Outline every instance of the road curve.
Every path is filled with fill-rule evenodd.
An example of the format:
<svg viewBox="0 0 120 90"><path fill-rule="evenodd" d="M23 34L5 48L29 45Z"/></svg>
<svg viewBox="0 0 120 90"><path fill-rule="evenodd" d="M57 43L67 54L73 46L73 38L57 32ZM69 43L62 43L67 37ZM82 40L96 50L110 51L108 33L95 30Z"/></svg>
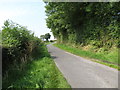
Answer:
<svg viewBox="0 0 120 90"><path fill-rule="evenodd" d="M58 48L53 46L52 44L48 45L47 46L48 50L55 62L57 66L64 76L68 82L71 86L73 88L118 88L118 72L117 70L101 64L88 60L87 60L83 58L72 54Z"/></svg>

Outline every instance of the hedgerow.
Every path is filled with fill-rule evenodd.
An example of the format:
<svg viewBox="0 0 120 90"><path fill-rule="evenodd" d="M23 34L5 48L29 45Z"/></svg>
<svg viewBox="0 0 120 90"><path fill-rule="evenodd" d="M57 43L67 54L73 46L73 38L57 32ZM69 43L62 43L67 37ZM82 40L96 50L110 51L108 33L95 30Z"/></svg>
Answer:
<svg viewBox="0 0 120 90"><path fill-rule="evenodd" d="M43 47L44 44L42 43L41 39L38 39L40 38L34 36L34 35L35 34L30 31L25 27L13 22L14 21L8 20L5 21L1 34L2 32L2 57L3 55L2 60L2 65L3 75L6 74L9 69L9 67L14 66L16 66L16 68L21 69L23 68L24 64L28 62L30 60L32 60L36 58L44 56L42 54L43 50L44 51L42 47Z"/></svg>

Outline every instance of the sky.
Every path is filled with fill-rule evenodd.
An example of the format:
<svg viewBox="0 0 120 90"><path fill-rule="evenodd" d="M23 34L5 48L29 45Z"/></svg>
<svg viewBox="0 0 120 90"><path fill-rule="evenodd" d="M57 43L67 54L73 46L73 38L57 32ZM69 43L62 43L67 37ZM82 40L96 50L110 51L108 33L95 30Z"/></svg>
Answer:
<svg viewBox="0 0 120 90"><path fill-rule="evenodd" d="M30 30L34 32L36 34L34 35L40 37L40 35L45 35L43 34L50 33L51 35L51 39L55 39L54 38L50 29L48 29L46 25L46 21L45 18L47 18L45 12L45 3L41 0L0 0L0 29L1 31L4 21L10 19L8 20L12 20L12 21L17 23L23 26L27 26L28 30Z"/></svg>

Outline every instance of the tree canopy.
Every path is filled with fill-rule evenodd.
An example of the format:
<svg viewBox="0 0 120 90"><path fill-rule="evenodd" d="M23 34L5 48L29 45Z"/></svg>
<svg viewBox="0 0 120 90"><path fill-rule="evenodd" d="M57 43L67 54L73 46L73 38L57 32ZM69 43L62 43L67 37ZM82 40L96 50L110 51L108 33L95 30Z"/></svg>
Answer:
<svg viewBox="0 0 120 90"><path fill-rule="evenodd" d="M44 41L45 37L45 35L40 35L40 39Z"/></svg>
<svg viewBox="0 0 120 90"><path fill-rule="evenodd" d="M49 38L50 40L51 35L48 33L47 32L44 36L44 37L46 40L47 42Z"/></svg>
<svg viewBox="0 0 120 90"><path fill-rule="evenodd" d="M40 35L40 39L42 39L44 41L45 38L47 42L50 38L52 36L48 33L44 34L46 35Z"/></svg>
<svg viewBox="0 0 120 90"><path fill-rule="evenodd" d="M46 12L47 18L46 20L48 28L50 28L55 38L61 43L72 43L86 45L90 44L94 45L98 47L104 47L102 46L108 47L108 48L113 46L114 45L118 47L120 45L120 41L118 41L118 36L119 38L118 32L120 29L120 22L119 24L120 16L120 10L119 5L120 3L110 2L104 2L99 3L95 2L74 2L48 2L45 7L46 8Z"/></svg>

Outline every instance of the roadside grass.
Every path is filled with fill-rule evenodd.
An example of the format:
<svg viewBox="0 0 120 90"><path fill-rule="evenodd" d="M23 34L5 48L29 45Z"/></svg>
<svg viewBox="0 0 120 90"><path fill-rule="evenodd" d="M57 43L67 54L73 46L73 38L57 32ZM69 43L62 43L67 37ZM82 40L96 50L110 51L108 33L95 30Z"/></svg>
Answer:
<svg viewBox="0 0 120 90"><path fill-rule="evenodd" d="M107 53L97 52L99 53L90 51L86 50L88 51L78 48L77 48L70 46L62 44L54 43L56 44L52 44L55 46L69 52L79 56L81 56L88 59L88 58L93 61L103 64L116 69L120 70L120 66L118 66L118 52L117 51L109 52L111 53Z"/></svg>
<svg viewBox="0 0 120 90"><path fill-rule="evenodd" d="M45 56L35 60L30 61L27 63L26 64L22 70L15 68L14 67L9 69L7 78L4 77L3 80L2 84L3 89L5 88L9 89L10 88L18 88L22 89L27 88L31 89L42 88L70 88L70 86L65 79L61 73L56 66L54 62L47 51L43 53L45 54Z"/></svg>
<svg viewBox="0 0 120 90"><path fill-rule="evenodd" d="M49 42L44 42L46 46L47 45L53 43L51 42L47 41Z"/></svg>

